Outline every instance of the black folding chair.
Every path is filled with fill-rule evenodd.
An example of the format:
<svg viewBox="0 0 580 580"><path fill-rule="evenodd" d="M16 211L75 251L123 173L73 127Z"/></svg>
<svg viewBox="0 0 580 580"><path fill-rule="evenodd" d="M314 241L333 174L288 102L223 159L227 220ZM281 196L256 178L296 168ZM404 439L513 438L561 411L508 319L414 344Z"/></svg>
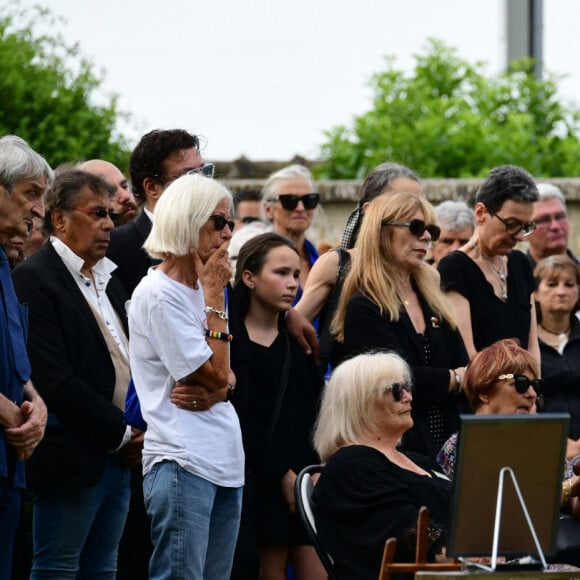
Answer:
<svg viewBox="0 0 580 580"><path fill-rule="evenodd" d="M319 464L308 466L301 470L297 477L295 484L295 495L297 511L303 523L307 533L328 575L328 580L335 580L332 557L323 549L319 541L314 516L311 507L311 497L313 492L314 486L312 479L312 475L322 472L323 466Z"/></svg>

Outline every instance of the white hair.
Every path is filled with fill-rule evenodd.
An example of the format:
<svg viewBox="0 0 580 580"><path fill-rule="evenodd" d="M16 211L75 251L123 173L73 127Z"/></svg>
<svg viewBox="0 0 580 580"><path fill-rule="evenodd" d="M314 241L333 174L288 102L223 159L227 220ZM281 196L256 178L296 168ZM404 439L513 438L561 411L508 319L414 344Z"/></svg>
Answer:
<svg viewBox="0 0 580 580"><path fill-rule="evenodd" d="M159 199L155 207L155 215L152 229L143 246L150 255L157 258L165 258L169 256L179 257L186 255L194 248L198 248L200 228L206 223L218 204L223 200L228 200L231 209L233 202L231 193L222 185L213 179L195 174L182 176L170 184Z"/></svg>

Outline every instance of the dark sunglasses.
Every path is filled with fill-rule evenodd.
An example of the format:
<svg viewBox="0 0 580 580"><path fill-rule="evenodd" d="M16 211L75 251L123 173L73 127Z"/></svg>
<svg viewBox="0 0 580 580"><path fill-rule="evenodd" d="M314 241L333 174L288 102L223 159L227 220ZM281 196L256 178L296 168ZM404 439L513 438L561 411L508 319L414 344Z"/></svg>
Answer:
<svg viewBox="0 0 580 580"><path fill-rule="evenodd" d="M209 219L213 220L216 231L222 231L227 225L232 233L235 226L235 222L231 220L227 220L224 216L216 214L209 215Z"/></svg>
<svg viewBox="0 0 580 580"><path fill-rule="evenodd" d="M95 216L99 219L103 219L109 217L114 222L118 220L120 216L120 213L116 212L111 209L106 209L101 207L92 209L88 208L73 208L72 207L73 211L77 211L88 214L91 214Z"/></svg>
<svg viewBox="0 0 580 580"><path fill-rule="evenodd" d="M315 209L319 203L320 197L319 193L310 193L305 195L287 194L279 195L270 199L270 201L279 201L285 210L295 210L301 200L305 209L310 210Z"/></svg>
<svg viewBox="0 0 580 580"><path fill-rule="evenodd" d="M432 241L436 241L439 239L441 231L438 225L432 224L427 224L422 220L418 219L414 219L410 221L383 221L382 226L399 226L408 227L411 234L419 239L423 235L425 231L429 232Z"/></svg>
<svg viewBox="0 0 580 580"><path fill-rule="evenodd" d="M510 373L508 374L503 374L498 377L498 380L514 380L514 386L516 390L519 394L523 394L527 392L530 386L531 385L536 393L539 393L543 384L542 379L536 379L530 380L527 376L520 374L514 374Z"/></svg>
<svg viewBox="0 0 580 580"><path fill-rule="evenodd" d="M400 402L402 398L403 392L411 393L413 388L412 384L408 383L394 383L388 387L386 391L391 391L393 395L393 399L397 402Z"/></svg>
<svg viewBox="0 0 580 580"><path fill-rule="evenodd" d="M536 229L536 223L532 222L527 222L525 223L514 219L510 220L506 220L488 208L487 209L488 213L492 216L497 218L505 227L507 235L514 236L522 232L525 238L526 237L533 233Z"/></svg>

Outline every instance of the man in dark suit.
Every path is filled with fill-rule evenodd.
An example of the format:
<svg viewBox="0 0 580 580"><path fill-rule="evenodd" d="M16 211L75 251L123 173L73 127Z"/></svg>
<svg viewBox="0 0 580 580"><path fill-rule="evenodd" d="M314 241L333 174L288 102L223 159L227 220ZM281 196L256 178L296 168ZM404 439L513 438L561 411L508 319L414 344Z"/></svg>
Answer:
<svg viewBox="0 0 580 580"><path fill-rule="evenodd" d="M76 170L60 174L46 197L45 228L51 240L12 273L18 298L29 306L30 326L28 344L33 379L46 402L49 413L46 435L30 462L29 481L34 493L34 554L31 579L52 575L59 578L92 577L115 579L117 551L128 508L130 491L129 466L139 462L143 435L124 423L123 409L130 374L127 353L126 295L122 286L111 274L114 266L105 256L113 226L110 187L97 176Z"/></svg>
<svg viewBox="0 0 580 580"><path fill-rule="evenodd" d="M114 274L122 281L129 297L149 268L158 262L151 259L142 248L143 244L151 229L155 205L165 189L170 183L182 175L192 172L199 172L211 177L213 173L213 165L204 163L199 151L199 138L183 130L154 130L143 136L132 153L130 161L130 169L133 191L136 201L143 208L135 221L115 229L111 235L111 243L107 255L118 267Z"/></svg>

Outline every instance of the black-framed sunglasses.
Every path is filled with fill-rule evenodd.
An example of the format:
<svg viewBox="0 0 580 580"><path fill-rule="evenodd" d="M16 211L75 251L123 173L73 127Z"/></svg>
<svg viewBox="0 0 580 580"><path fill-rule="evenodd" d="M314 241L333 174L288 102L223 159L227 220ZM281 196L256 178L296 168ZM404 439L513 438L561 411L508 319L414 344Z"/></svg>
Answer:
<svg viewBox="0 0 580 580"><path fill-rule="evenodd" d="M412 383L394 383L386 388L387 392L392 392L393 398L396 402L400 402L402 399L403 392L412 393L413 387Z"/></svg>
<svg viewBox="0 0 580 580"><path fill-rule="evenodd" d="M493 211L487 208L488 213L492 216L497 218L505 227L507 235L514 236L522 232L525 238L526 237L533 233L536 229L536 225L533 221L525 223L515 219L507 220L503 218Z"/></svg>
<svg viewBox="0 0 580 580"><path fill-rule="evenodd" d="M305 210L310 210L314 209L318 206L320 199L320 195L317 193L310 193L305 195L289 194L283 194L270 198L270 201L279 201L284 209L290 211L296 209L300 200L303 204Z"/></svg>
<svg viewBox="0 0 580 580"><path fill-rule="evenodd" d="M213 220L216 231L222 231L227 225L232 233L236 223L232 220L227 220L224 216L217 214L213 214L209 216L209 219Z"/></svg>
<svg viewBox="0 0 580 580"><path fill-rule="evenodd" d="M436 224L427 224L422 220L418 219L414 219L409 221L383 221L381 226L395 226L408 227L411 234L419 239L423 235L425 231L429 232L432 241L436 241L440 238L441 229Z"/></svg>
<svg viewBox="0 0 580 580"><path fill-rule="evenodd" d="M120 216L120 214L111 209L107 209L102 207L92 209L90 208L72 208L73 211L81 212L87 214L91 214L95 216L99 219L104 219L108 217L114 222L118 220Z"/></svg>
<svg viewBox="0 0 580 580"><path fill-rule="evenodd" d="M498 377L498 380L514 380L514 387L519 394L523 394L527 392L531 385L536 393L540 393L543 383L542 379L530 379L526 376L521 374L516 374L511 373L507 374L503 374Z"/></svg>

